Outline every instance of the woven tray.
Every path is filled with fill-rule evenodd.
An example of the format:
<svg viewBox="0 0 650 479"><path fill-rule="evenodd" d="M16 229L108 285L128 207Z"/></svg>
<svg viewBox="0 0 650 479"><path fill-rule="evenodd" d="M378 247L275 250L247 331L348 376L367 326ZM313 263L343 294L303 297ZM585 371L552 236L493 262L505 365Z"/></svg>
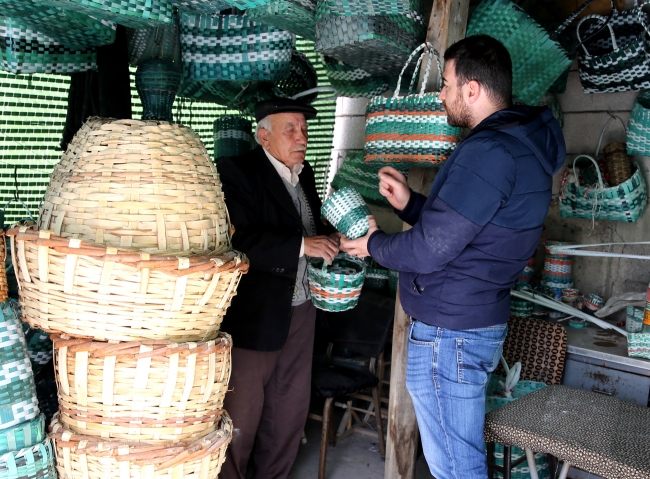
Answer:
<svg viewBox="0 0 650 479"><path fill-rule="evenodd" d="M345 311L353 308L357 305L360 293L363 286L366 272L366 266L363 260L344 254L339 254L334 260L332 265L328 266L323 260L316 260L308 262L308 275L312 301L317 308L328 311Z"/></svg>
<svg viewBox="0 0 650 479"><path fill-rule="evenodd" d="M282 30L285 30L309 40L315 41L315 3L310 0L295 1L287 0L273 0L268 3L254 8L247 9L246 14L253 20L271 25Z"/></svg>
<svg viewBox="0 0 650 479"><path fill-rule="evenodd" d="M130 479L209 479L217 477L225 458L225 453L232 436L232 422L225 412L221 418L219 429L194 442L182 443L171 445L155 445L113 441L104 441L99 438L75 434L64 427L56 416L52 423L50 437L54 440L57 456L57 469L59 479L107 479L111 478Z"/></svg>
<svg viewBox="0 0 650 479"><path fill-rule="evenodd" d="M48 437L44 441L33 446L6 453L0 456L0 479L57 479L57 475L55 467L55 454L53 448L52 442Z"/></svg>
<svg viewBox="0 0 650 479"><path fill-rule="evenodd" d="M38 230L51 230L57 235L109 246L131 248L155 254L198 253L226 247L229 243L229 224L220 180L216 169L198 135L186 127L165 122L90 118L74 137L60 163L55 166L39 214Z"/></svg>
<svg viewBox="0 0 650 479"><path fill-rule="evenodd" d="M230 356L232 341L229 335L222 333L215 340L198 343L175 343L160 341L109 343L70 338L66 336L53 336L55 355L55 370L58 385L61 423L75 433L111 439L150 443L168 443L196 440L216 430L222 413L223 400L227 391L231 368Z"/></svg>
<svg viewBox="0 0 650 479"><path fill-rule="evenodd" d="M37 231L23 227L10 230L8 234L12 239L12 256L20 291L20 301L24 318L31 325L47 332L61 332L77 337L123 341L141 340L202 341L215 338L224 315L235 293L241 275L248 271L248 260L243 254L232 251L223 254L195 255L181 258L151 255L85 243L75 239L67 239L56 236L47 231Z"/></svg>

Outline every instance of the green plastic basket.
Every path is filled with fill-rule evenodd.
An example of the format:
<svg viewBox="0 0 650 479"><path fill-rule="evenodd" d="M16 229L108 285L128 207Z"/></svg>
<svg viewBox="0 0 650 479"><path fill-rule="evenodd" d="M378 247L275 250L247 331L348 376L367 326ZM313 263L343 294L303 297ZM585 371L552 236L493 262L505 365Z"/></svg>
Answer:
<svg viewBox="0 0 650 479"><path fill-rule="evenodd" d="M183 67L190 80L211 81L215 80L246 81L278 81L289 77L295 37L290 33L266 24L252 21L247 15L199 15L193 16L183 15L181 21L181 42Z"/></svg>
<svg viewBox="0 0 650 479"><path fill-rule="evenodd" d="M369 227L368 217L371 213L359 192L353 186L347 186L331 194L323 203L321 209L322 216L335 228L349 239L355 239L365 235L368 231Z"/></svg>
<svg viewBox="0 0 650 479"><path fill-rule="evenodd" d="M173 62L178 65L178 69L181 69L180 25L180 19L178 13L175 13L172 23L149 28L138 29L126 28L127 38L128 59L131 65L137 66L146 60L155 59L167 60Z"/></svg>
<svg viewBox="0 0 650 479"><path fill-rule="evenodd" d="M0 454L3 454L36 445L44 441L46 436L45 423L45 416L42 414L33 419L7 429L2 430L2 434L0 434Z"/></svg>
<svg viewBox="0 0 650 479"><path fill-rule="evenodd" d="M231 8L231 4L230 4L224 0L174 0L174 3L182 8L185 12L192 12L198 14L212 14Z"/></svg>
<svg viewBox="0 0 650 479"><path fill-rule="evenodd" d="M400 15L407 14L414 11L422 12L422 5L420 0L325 0L331 14L341 16L372 15L388 15L395 14Z"/></svg>
<svg viewBox="0 0 650 479"><path fill-rule="evenodd" d="M37 0L44 5L49 5L83 13L93 17L117 23L132 28L145 28L163 24L168 24L172 22L173 14L173 2L165 0Z"/></svg>
<svg viewBox="0 0 650 479"><path fill-rule="evenodd" d="M648 359L650 359L650 332L641 332L637 333L629 333L627 337L627 343L628 355L631 357L638 357Z"/></svg>
<svg viewBox="0 0 650 479"><path fill-rule="evenodd" d="M115 41L116 29L115 23L97 19L78 12L75 8L70 10L49 6L29 0L0 0L0 10L3 15L11 17L35 31L40 32L68 48L76 51L86 50L97 46L108 45Z"/></svg>
<svg viewBox="0 0 650 479"><path fill-rule="evenodd" d="M179 65L163 59L150 59L141 63L136 70L135 79L136 88L141 100L143 109L142 120L157 120L173 122L172 108L181 80L181 73L178 69Z"/></svg>
<svg viewBox="0 0 650 479"><path fill-rule="evenodd" d="M383 268L366 268L366 276L364 282L364 287L371 290L381 291L385 290L388 286L388 282L389 274L387 269Z"/></svg>
<svg viewBox="0 0 650 479"><path fill-rule="evenodd" d="M627 127L627 153L631 155L650 156L650 92L641 92L636 98L630 116Z"/></svg>
<svg viewBox="0 0 650 479"><path fill-rule="evenodd" d="M57 479L57 474L55 466L55 456L51 439L47 438L42 442L33 446L20 449L16 451L6 453L0 456L0 479Z"/></svg>
<svg viewBox="0 0 650 479"><path fill-rule="evenodd" d="M320 55L326 75L331 85L338 91L340 96L355 98L364 97L369 98L380 95L389 89L387 78L375 76L359 68L344 63L328 56Z"/></svg>
<svg viewBox="0 0 650 479"><path fill-rule="evenodd" d="M236 157L244 154L250 151L255 146L255 142L252 131L252 122L243 117L231 115L225 115L214 121L214 154L215 160L225 157Z"/></svg>
<svg viewBox="0 0 650 479"><path fill-rule="evenodd" d="M533 303L528 301L515 299L512 297L510 305L510 316L516 316L526 318L531 316L533 311Z"/></svg>
<svg viewBox="0 0 650 479"><path fill-rule="evenodd" d="M252 20L268 24L283 30L285 30L309 40L315 40L315 4L309 0L304 0L301 2L297 2L286 0L273 0L265 4L254 8L247 9L247 13Z"/></svg>
<svg viewBox="0 0 650 479"><path fill-rule="evenodd" d="M308 275L312 301L317 308L328 311L345 311L353 308L357 305L360 293L363 286L366 272L365 263L361 259L343 254L339 254L334 260L332 265L328 266L324 260L320 259L313 260L308 263Z"/></svg>
<svg viewBox="0 0 650 479"><path fill-rule="evenodd" d="M0 17L0 70L16 74L30 74L34 73L53 74L67 74L83 72L96 69L96 54L94 49L82 50L74 50L66 47L46 35L32 29L9 17Z"/></svg>

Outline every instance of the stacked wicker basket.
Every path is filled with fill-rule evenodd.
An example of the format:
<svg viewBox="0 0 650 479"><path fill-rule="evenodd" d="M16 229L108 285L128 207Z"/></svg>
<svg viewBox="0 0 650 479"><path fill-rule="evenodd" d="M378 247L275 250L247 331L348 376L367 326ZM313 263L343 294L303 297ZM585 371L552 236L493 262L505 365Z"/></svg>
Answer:
<svg viewBox="0 0 650 479"><path fill-rule="evenodd" d="M233 426L222 407L230 373L231 337L218 329L248 263L244 255L230 249L230 228L218 174L199 138L188 128L163 122L92 118L82 127L55 168L40 212L38 229L16 228L9 232L24 318L32 325L52 334L60 410L51 425L60 478L127 478L216 477L223 462Z"/></svg>

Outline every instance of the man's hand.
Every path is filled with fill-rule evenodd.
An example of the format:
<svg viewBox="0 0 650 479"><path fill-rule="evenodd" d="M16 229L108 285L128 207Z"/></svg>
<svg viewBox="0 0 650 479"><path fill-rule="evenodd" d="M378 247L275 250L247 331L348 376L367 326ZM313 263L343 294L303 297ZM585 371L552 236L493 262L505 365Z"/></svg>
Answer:
<svg viewBox="0 0 650 479"><path fill-rule="evenodd" d="M370 235L379 229L374 216L368 216L370 226L368 232L362 237L352 240L347 239L344 235L341 238L341 250L351 255L362 258L370 256L367 247Z"/></svg>
<svg viewBox="0 0 650 479"><path fill-rule="evenodd" d="M329 236L322 236L324 235L307 237L304 238L304 252L305 256L322 258L330 265L332 264L334 257L338 254L339 248L338 242L334 239L331 238L334 234Z"/></svg>
<svg viewBox="0 0 650 479"><path fill-rule="evenodd" d="M403 210L408 203L410 196L410 190L407 184L407 181L404 175L392 167L383 167L378 171L379 179L379 192L386 197L390 204L397 210Z"/></svg>

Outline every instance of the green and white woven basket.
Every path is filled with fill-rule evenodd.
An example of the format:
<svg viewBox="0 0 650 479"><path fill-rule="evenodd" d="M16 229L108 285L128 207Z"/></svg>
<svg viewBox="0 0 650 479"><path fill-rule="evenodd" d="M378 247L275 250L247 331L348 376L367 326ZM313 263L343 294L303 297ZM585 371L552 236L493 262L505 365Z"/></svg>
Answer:
<svg viewBox="0 0 650 479"><path fill-rule="evenodd" d="M419 0L325 0L331 14L341 16L372 15L402 15L415 11L422 12L422 2Z"/></svg>
<svg viewBox="0 0 650 479"><path fill-rule="evenodd" d="M189 79L207 81L215 80L246 81L278 81L289 77L293 49L295 44L295 36L288 32L263 23L253 21L246 15L199 15L193 16L183 15L181 21L181 42L183 67Z"/></svg>
<svg viewBox="0 0 650 479"><path fill-rule="evenodd" d="M510 305L510 315L515 316L526 318L532 315L534 303L528 301L512 298Z"/></svg>
<svg viewBox="0 0 650 479"><path fill-rule="evenodd" d="M173 2L165 0L42 0L37 1L42 4L79 12L97 18L117 23L132 28L145 28L163 24L168 24L172 22L173 12Z"/></svg>
<svg viewBox="0 0 650 479"><path fill-rule="evenodd" d="M650 156L650 92L641 92L635 100L627 126L627 153L631 155Z"/></svg>
<svg viewBox="0 0 650 479"><path fill-rule="evenodd" d="M268 24L280 29L285 30L309 40L315 41L315 11L316 7L315 3L310 0L295 1L285 0L273 0L265 4L254 8L250 8L246 11L248 15L252 20Z"/></svg>
<svg viewBox="0 0 650 479"><path fill-rule="evenodd" d="M375 76L361 69L354 66L348 65L338 60L321 54L321 58L326 75L331 85L338 90L340 96L355 98L365 97L369 98L380 95L389 89L387 78Z"/></svg>
<svg viewBox="0 0 650 479"><path fill-rule="evenodd" d="M225 115L214 121L214 154L215 160L225 157L236 157L245 154L255 147L255 142L252 131L252 122L243 117L232 115Z"/></svg>
<svg viewBox="0 0 650 479"><path fill-rule="evenodd" d="M24 422L10 428L2 430L2 434L0 434L0 455L5 453L20 450L18 449L28 448L43 442L46 436L45 423L45 416L41 414L30 421Z"/></svg>
<svg viewBox="0 0 650 479"><path fill-rule="evenodd" d="M35 73L52 74L67 74L83 72L96 69L96 54L94 49L82 50L74 50L66 47L44 34L40 33L10 17L0 17L0 69L14 74L31 74Z"/></svg>
<svg viewBox="0 0 650 479"><path fill-rule="evenodd" d="M28 323L22 320L22 310L20 304L14 298L8 298L6 304L12 311L15 317L20 321L25 339L33 373L35 375L46 365L51 361L53 354L53 344L50 338L50 334L36 328L31 327ZM2 307L6 306L3 303Z"/></svg>
<svg viewBox="0 0 650 479"><path fill-rule="evenodd" d="M180 7L184 12L200 14L212 14L231 8L231 4L230 4L224 0L174 0L174 3Z"/></svg>
<svg viewBox="0 0 650 479"><path fill-rule="evenodd" d="M629 333L627 337L627 343L628 355L631 357L638 357L648 359L650 359L650 332L641 332L637 333Z"/></svg>
<svg viewBox="0 0 650 479"><path fill-rule="evenodd" d="M357 304L364 282L366 271L365 263L361 259L343 254L339 254L334 260L332 265L328 266L324 260L320 259L313 260L308 263L308 275L312 301L317 308L328 311L344 311L354 308Z"/></svg>
<svg viewBox="0 0 650 479"><path fill-rule="evenodd" d="M55 455L51 439L47 438L44 441L33 446L6 453L0 456L0 479L57 479L57 474L55 466Z"/></svg>
<svg viewBox="0 0 650 479"><path fill-rule="evenodd" d="M321 208L321 213L324 218L328 220L330 224L349 239L355 239L365 235L368 231L369 227L368 217L371 213L359 192L353 186L347 186L335 192L324 201Z"/></svg>

